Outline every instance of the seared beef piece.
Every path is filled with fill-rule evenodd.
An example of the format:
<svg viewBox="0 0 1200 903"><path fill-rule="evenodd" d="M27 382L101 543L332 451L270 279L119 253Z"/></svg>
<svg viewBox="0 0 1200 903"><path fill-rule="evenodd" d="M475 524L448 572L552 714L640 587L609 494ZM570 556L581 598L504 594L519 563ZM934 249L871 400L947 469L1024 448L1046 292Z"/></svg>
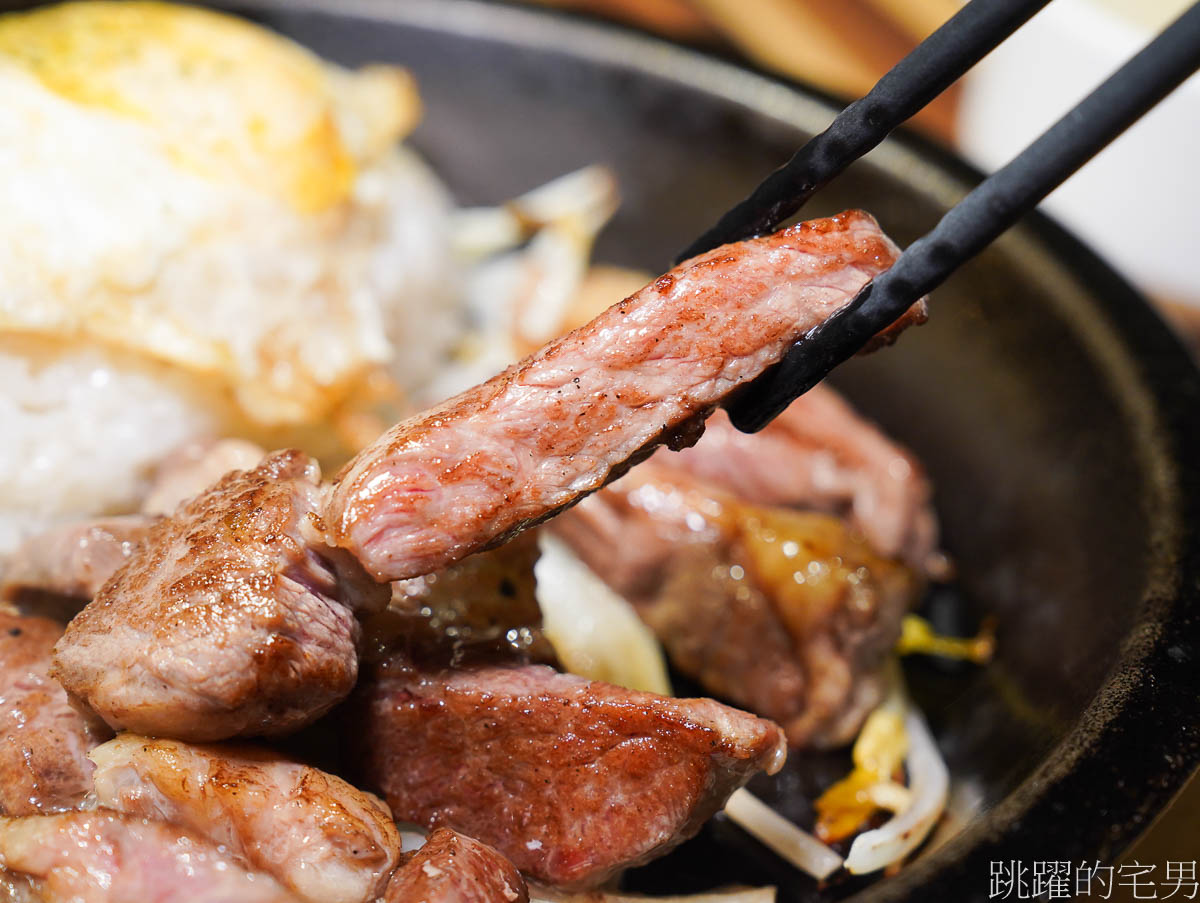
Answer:
<svg viewBox="0 0 1200 903"><path fill-rule="evenodd" d="M115 728L194 741L286 733L313 721L349 693L357 677L358 611L383 608L389 589L374 583L348 555L325 544L319 512L321 500L318 465L298 451L273 453L252 471L231 473L151 530L142 549L106 583L95 599L71 623L55 650L54 676Z"/></svg>
<svg viewBox="0 0 1200 903"><path fill-rule="evenodd" d="M76 807L91 788L92 763L86 758L89 750L112 735L99 719L85 717L72 708L63 689L49 675L52 647L63 631L59 623L40 617L18 615L0 608L0 815L28 815L61 811Z"/></svg>
<svg viewBox="0 0 1200 903"><path fill-rule="evenodd" d="M785 758L783 735L776 725L709 700L668 698L589 681L536 665L489 665L429 672L398 655L362 681L353 706L364 784L381 788L397 818L433 827L452 827L495 847L525 873L555 885L594 885L619 870L657 857L696 832L733 792L758 771L776 772Z"/></svg>
<svg viewBox="0 0 1200 903"><path fill-rule="evenodd" d="M54 527L27 540L16 552L0 586L0 597L41 613L53 610L67 620L96 595L105 582L130 558L162 515L170 514L181 503L195 496L231 470L252 468L264 455L263 449L242 439L193 441L180 448L161 465L139 514L108 517Z"/></svg>
<svg viewBox="0 0 1200 903"><path fill-rule="evenodd" d="M435 830L423 847L395 872L384 897L384 903L528 903L528 890L519 872L509 861L491 847L449 829Z"/></svg>
<svg viewBox="0 0 1200 903"><path fill-rule="evenodd" d="M157 519L140 515L128 515L59 526L37 535L24 542L13 556L0 589L0 597L27 607L34 607L44 612L45 607L31 602L34 597L49 597L55 600L72 600L73 608L67 606L66 613L70 615L91 600L113 573L131 557ZM55 608L62 610L61 602Z"/></svg>
<svg viewBox="0 0 1200 903"><path fill-rule="evenodd" d="M852 210L829 219L804 223L769 236L722 247L685 263L520 364L432 410L398 424L349 463L336 480L328 515L331 541L351 551L378 580L394 580L429 573L546 518L597 489L663 442L678 448L696 441L708 413L731 392L776 362L793 342L848 302L862 285L892 264L899 253L868 214ZM916 304L903 323L923 320L924 303Z"/></svg>
<svg viewBox="0 0 1200 903"><path fill-rule="evenodd" d="M296 899L269 876L245 871L227 854L209 842L178 827L100 810L0 820L0 868L30 879L34 888L46 901L70 901L74 903L129 903L147 901L166 903L297 903Z"/></svg>
<svg viewBox="0 0 1200 903"><path fill-rule="evenodd" d="M820 510L845 516L883 556L901 558L919 570L935 576L947 566L938 551L938 523L931 505L931 487L917 458L863 418L833 390L820 384L792 403L789 408L757 434L740 433L722 412L710 419L703 440L676 455L658 456L663 466L684 470L753 504Z"/></svg>
<svg viewBox="0 0 1200 903"><path fill-rule="evenodd" d="M536 531L530 531L497 548L474 554L434 574L394 582L388 612L369 618L364 627L368 659L389 655L400 644L410 653L447 661L500 653L529 661L554 664L554 651L541 632L542 616L536 597L534 570L539 554Z"/></svg>
<svg viewBox="0 0 1200 903"><path fill-rule="evenodd" d="M236 745L190 745L176 741L147 738L127 733L93 750L95 792L98 805L133 816L162 820L181 826L224 848L242 865L271 875L302 899L315 903L366 903L379 897L400 858L400 837L386 804L335 776L291 760L266 748Z"/></svg>
<svg viewBox="0 0 1200 903"><path fill-rule="evenodd" d="M234 438L198 440L186 443L160 463L149 491L141 506L142 513L150 515L169 515L183 502L196 496L211 486L227 473L237 470L252 470L267 453L264 449L249 441Z"/></svg>
<svg viewBox="0 0 1200 903"><path fill-rule="evenodd" d="M654 460L556 520L555 530L591 568L629 601L662 641L674 666L713 693L783 724L791 746L836 746L852 740L867 713L880 701L884 687L883 668L899 634L901 618L918 596L921 580L901 563L879 557L839 520L826 515L747 505Z"/></svg>

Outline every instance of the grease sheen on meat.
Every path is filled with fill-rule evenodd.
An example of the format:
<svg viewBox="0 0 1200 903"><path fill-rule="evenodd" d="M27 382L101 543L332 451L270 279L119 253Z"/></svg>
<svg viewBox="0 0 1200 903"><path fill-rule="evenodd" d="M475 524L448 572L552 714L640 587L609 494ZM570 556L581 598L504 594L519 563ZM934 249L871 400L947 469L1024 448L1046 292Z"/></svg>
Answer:
<svg viewBox="0 0 1200 903"><path fill-rule="evenodd" d="M598 488L660 443L686 445L699 434L704 416L732 391L775 363L793 342L848 302L862 285L892 264L899 253L867 213L850 211L831 218L803 223L775 234L722 247L684 263L578 329L485 384L398 425L357 456L337 477L328 517L333 541L350 550L377 579L399 579L429 573L549 516ZM924 318L924 302L916 304L899 325Z"/></svg>
<svg viewBox="0 0 1200 903"><path fill-rule="evenodd" d="M660 463L690 473L752 504L808 508L845 516L883 556L902 558L917 569L936 577L946 565L938 551L938 522L931 504L932 488L917 458L857 413L844 399L828 386L818 385L803 395L757 434L740 433L721 412L712 418L701 441Z"/></svg>
<svg viewBox="0 0 1200 903"><path fill-rule="evenodd" d="M101 721L83 716L72 707L64 690L49 675L52 647L63 631L58 623L45 618L15 614L0 608L0 813L15 816L62 811L76 807L91 788L92 763L86 758L89 750L112 735Z"/></svg>
<svg viewBox="0 0 1200 903"><path fill-rule="evenodd" d="M692 835L753 773L778 770L785 756L782 732L773 723L706 699L675 699L594 682L536 665L493 665L447 670L422 670L398 656L364 681L352 709L365 782L381 789L397 818L432 827L451 827L496 848L525 873L554 885L596 885L619 869L649 861Z"/></svg>
<svg viewBox="0 0 1200 903"><path fill-rule="evenodd" d="M432 833L422 848L397 870L388 886L382 903L528 903L529 897L526 885L516 868L502 855L487 845L449 829L443 828Z"/></svg>
<svg viewBox="0 0 1200 903"><path fill-rule="evenodd" d="M115 728L194 741L287 733L315 720L349 693L357 678L358 609L381 609L388 597L387 587L373 583L346 554L324 544L320 517L319 471L314 461L297 451L272 453L254 470L233 472L153 527L139 552L106 583L93 602L71 622L55 650L55 676Z"/></svg>
<svg viewBox="0 0 1200 903"><path fill-rule="evenodd" d="M656 632L675 667L700 683L706 691L782 723L793 746L837 746L851 741L871 709L883 699L885 662L900 633L900 619L918 597L922 582L902 563L879 556L842 521L826 514L747 504L675 467L675 456L656 457L555 521L555 530L594 572L634 605L640 617Z"/></svg>
<svg viewBox="0 0 1200 903"><path fill-rule="evenodd" d="M90 601L108 579L132 556L155 522L154 518L138 515L129 515L61 525L35 535L21 545L13 555L0 588L0 597L15 601L30 593L74 600L76 609Z"/></svg>
<svg viewBox="0 0 1200 903"><path fill-rule="evenodd" d="M470 647L475 654L489 648L534 656L545 663L553 663L553 651L541 633L542 613L537 600L534 570L539 554L537 530L523 534L495 549L472 555L436 573L392 583L392 598L386 616L369 620L365 625L368 659L381 649L384 655L401 636L408 647L450 647L461 652Z"/></svg>
<svg viewBox="0 0 1200 903"><path fill-rule="evenodd" d="M244 870L218 847L178 827L98 810L0 820L0 868L30 879L38 899L76 903L286 903L299 902L269 876Z"/></svg>
<svg viewBox="0 0 1200 903"><path fill-rule="evenodd" d="M266 453L252 442L236 439L190 441L167 457L159 466L138 514L105 517L55 526L26 540L13 555L0 583L0 597L44 613L48 610L61 611L66 621L93 598L113 574L131 558L144 541L152 526L182 503L195 496L232 470L252 468Z"/></svg>
<svg viewBox="0 0 1200 903"><path fill-rule="evenodd" d="M381 894L400 856L400 837L385 803L333 775L300 763L266 748L241 745L191 745L176 741L147 738L127 733L93 750L95 795L100 806L134 816L156 819L179 825L222 847L248 867L270 874L308 903L367 903Z"/></svg>

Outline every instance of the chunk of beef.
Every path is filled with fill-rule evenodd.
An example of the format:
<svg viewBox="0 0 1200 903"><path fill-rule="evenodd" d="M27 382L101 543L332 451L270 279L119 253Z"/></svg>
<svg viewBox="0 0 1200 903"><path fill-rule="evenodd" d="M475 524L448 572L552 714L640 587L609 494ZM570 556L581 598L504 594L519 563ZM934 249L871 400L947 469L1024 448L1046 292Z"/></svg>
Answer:
<svg viewBox="0 0 1200 903"><path fill-rule="evenodd" d="M883 556L901 558L917 569L937 577L947 566L938 551L938 523L931 505L931 487L917 458L864 419L831 388L818 385L797 400L760 432L748 435L737 430L722 412L711 418L702 441L674 456L658 456L663 466L678 468L754 504L820 510L846 517Z"/></svg>
<svg viewBox="0 0 1200 903"><path fill-rule="evenodd" d="M0 608L0 814L15 816L57 812L76 807L91 788L92 763L86 758L89 750L112 735L101 721L84 716L70 706L66 693L49 675L52 647L63 631L59 624L46 618L19 615Z"/></svg>
<svg viewBox="0 0 1200 903"><path fill-rule="evenodd" d="M75 903L142 903L296 903L296 899L269 876L246 871L212 843L174 826L98 810L0 820L0 868L29 880L37 899Z"/></svg>
<svg viewBox="0 0 1200 903"><path fill-rule="evenodd" d="M726 396L776 362L792 343L848 302L869 279L891 266L899 253L868 214L851 211L829 219L806 222L772 235L722 247L690 260L508 371L428 412L398 424L349 463L336 479L328 517L333 542L351 551L377 579L395 580L429 573L546 518L597 489L663 442L682 447L698 437L704 418ZM923 301L906 314L905 324L923 319Z"/></svg>
<svg viewBox="0 0 1200 903"><path fill-rule="evenodd" d="M195 741L287 733L313 721L348 694L357 679L358 610L382 608L389 592L369 579L349 556L323 542L318 465L297 451L273 453L252 471L232 473L152 528L140 552L121 568L71 624L55 649L54 674L68 691L83 700L114 728Z"/></svg>
<svg viewBox="0 0 1200 903"><path fill-rule="evenodd" d="M442 828L433 833L422 848L397 870L387 888L383 903L511 903L528 903L529 895L524 881L513 864L491 847L449 829Z"/></svg>
<svg viewBox="0 0 1200 903"><path fill-rule="evenodd" d="M179 449L161 465L139 514L116 516L57 526L28 539L16 552L0 586L0 597L41 612L54 611L67 620L96 595L102 586L132 555L158 520L232 470L252 468L265 453L253 443L237 439L194 441Z"/></svg>
<svg viewBox="0 0 1200 903"><path fill-rule="evenodd" d="M378 668L356 693L355 722L365 783L381 788L396 817L431 827L452 827L493 846L527 874L557 885L596 885L617 870L653 859L696 832L736 788L760 770L777 771L784 759L783 735L774 724L709 700L667 698L590 681L535 665L483 665L467 669L425 671L399 657Z"/></svg>
<svg viewBox="0 0 1200 903"><path fill-rule="evenodd" d="M714 694L782 723L792 746L837 746L853 738L866 715L882 698L886 660L899 636L901 618L918 596L922 584L915 573L895 560L880 557L841 521L827 515L748 505L655 459L564 515L554 529L592 569L628 600L663 643L673 665Z"/></svg>
<svg viewBox="0 0 1200 903"><path fill-rule="evenodd" d="M91 600L113 573L127 561L149 532L157 519L140 515L130 515L62 525L36 535L23 543L13 555L0 589L0 598L40 609L45 606L31 600L36 597L52 597L59 612L63 610L62 600L71 600L65 609L68 616Z"/></svg>
<svg viewBox="0 0 1200 903"><path fill-rule="evenodd" d="M291 760L265 748L231 745L190 745L176 741L147 738L127 733L93 750L95 795L100 806L134 816L162 820L181 826L222 847L248 867L271 875L302 899L315 903L367 903L380 895L399 860L400 837L386 804L335 776Z"/></svg>

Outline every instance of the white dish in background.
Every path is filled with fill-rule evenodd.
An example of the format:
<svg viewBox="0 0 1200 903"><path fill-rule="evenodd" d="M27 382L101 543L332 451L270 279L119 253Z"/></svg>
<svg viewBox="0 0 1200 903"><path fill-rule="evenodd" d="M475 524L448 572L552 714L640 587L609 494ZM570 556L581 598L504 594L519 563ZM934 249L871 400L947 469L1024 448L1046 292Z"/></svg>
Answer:
<svg viewBox="0 0 1200 903"><path fill-rule="evenodd" d="M1200 307L1200 257L1195 248L1200 225L1200 77L1191 79L1047 199L1043 207L1078 233L1144 291L1159 299ZM1185 0L1056 0L965 77L957 140L961 153L989 172L1003 165L1146 43L1190 4Z"/></svg>

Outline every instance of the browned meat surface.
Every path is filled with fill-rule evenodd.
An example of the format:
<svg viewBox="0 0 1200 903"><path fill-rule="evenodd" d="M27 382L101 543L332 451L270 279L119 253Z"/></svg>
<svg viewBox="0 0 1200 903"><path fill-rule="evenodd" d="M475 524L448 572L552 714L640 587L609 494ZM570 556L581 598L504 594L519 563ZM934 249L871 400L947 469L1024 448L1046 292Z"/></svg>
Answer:
<svg viewBox="0 0 1200 903"><path fill-rule="evenodd" d="M52 647L63 631L58 623L44 618L18 615L0 608L0 815L24 815L73 809L90 789L92 765L87 756L89 749L111 736L102 722L85 718L70 706L66 693L49 675Z"/></svg>
<svg viewBox="0 0 1200 903"><path fill-rule="evenodd" d="M99 811L0 820L0 868L29 879L40 898L56 903L216 903L296 903L296 899L268 875L247 872L216 846L175 826Z"/></svg>
<svg viewBox="0 0 1200 903"><path fill-rule="evenodd" d="M263 456L263 450L250 442L234 439L188 443L162 464L142 507L142 514L116 516L59 526L30 538L17 550L0 586L0 597L43 612L51 606L67 620L96 595L101 587L130 557L162 515L171 513L181 502L194 497L230 470L252 468Z"/></svg>
<svg viewBox="0 0 1200 903"><path fill-rule="evenodd" d="M893 560L879 557L840 520L827 515L748 505L677 470L660 465L657 457L557 520L556 530L594 571L631 602L662 642L673 664L714 694L782 723L792 746L837 746L852 739L870 709L880 701L884 687L883 667L899 635L901 618L917 597L921 583L912 571Z"/></svg>
<svg viewBox="0 0 1200 903"><path fill-rule="evenodd" d="M774 724L709 700L666 698L560 674L545 666L517 665L421 672L399 656L362 684L353 710L365 783L381 788L396 817L431 827L452 827L496 848L525 873L556 885L598 884L616 870L653 859L696 832L734 790L760 770L777 771L785 757L782 734Z"/></svg>
<svg viewBox="0 0 1200 903"><path fill-rule="evenodd" d="M14 554L0 590L0 597L19 602L30 593L77 600L78 607L89 602L114 572L128 560L154 524L155 519L138 515L129 515L60 526L34 536L22 544Z"/></svg>
<svg viewBox="0 0 1200 903"><path fill-rule="evenodd" d="M249 441L234 438L200 440L187 443L168 456L159 466L152 485L142 504L141 512L151 515L169 515L183 502L201 493L231 471L253 469L267 453L264 449Z"/></svg>
<svg viewBox="0 0 1200 903"><path fill-rule="evenodd" d="M428 412L396 425L339 473L327 517L333 542L351 551L376 578L394 580L429 573L547 517L596 489L661 443L684 446L698 437L704 417L727 395L778 360L791 343L843 306L867 280L889 267L899 253L868 214L852 210L832 218L804 223L769 236L722 247L685 263L508 371ZM922 320L925 308L921 302L905 317L905 323Z"/></svg>
<svg viewBox="0 0 1200 903"><path fill-rule="evenodd" d="M203 746L125 734L93 750L95 795L100 806L130 815L166 821L188 829L226 850L245 866L271 875L300 898L315 903L367 903L381 894L400 857L400 837L385 803L332 775L299 763L265 748L231 745Z"/></svg>
<svg viewBox="0 0 1200 903"><path fill-rule="evenodd" d="M829 387L817 386L801 397L759 433L746 434L736 430L722 412L710 419L705 436L694 446L672 456L658 456L664 466L679 468L754 504L815 509L845 516L883 556L902 558L916 568L937 575L946 565L938 550L938 524L931 503L931 487L917 458L867 421Z"/></svg>
<svg viewBox="0 0 1200 903"><path fill-rule="evenodd" d="M513 864L491 847L444 827L434 832L420 850L396 872L388 886L383 903L528 903L528 888Z"/></svg>
<svg viewBox="0 0 1200 903"><path fill-rule="evenodd" d="M144 545L69 625L55 650L54 674L68 691L83 700L115 728L194 741L287 733L316 719L349 693L357 677L358 610L382 608L389 592L369 579L350 557L324 543L320 517L319 469L299 451L273 453L250 472L233 472L151 529Z"/></svg>

